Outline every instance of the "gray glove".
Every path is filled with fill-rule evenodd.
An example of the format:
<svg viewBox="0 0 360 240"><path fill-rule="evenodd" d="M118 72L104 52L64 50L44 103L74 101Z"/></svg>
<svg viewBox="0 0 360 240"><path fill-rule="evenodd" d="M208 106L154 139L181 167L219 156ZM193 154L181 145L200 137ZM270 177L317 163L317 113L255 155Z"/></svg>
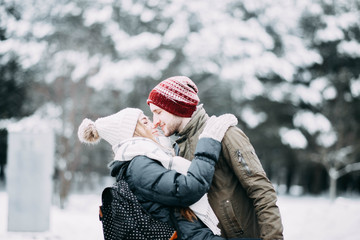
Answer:
<svg viewBox="0 0 360 240"><path fill-rule="evenodd" d="M213 116L209 118L204 129L202 133L200 134L199 139L204 137L211 138L220 142L221 142L226 132L230 126L235 126L238 122L237 118L232 114L224 114L220 116L219 117Z"/></svg>

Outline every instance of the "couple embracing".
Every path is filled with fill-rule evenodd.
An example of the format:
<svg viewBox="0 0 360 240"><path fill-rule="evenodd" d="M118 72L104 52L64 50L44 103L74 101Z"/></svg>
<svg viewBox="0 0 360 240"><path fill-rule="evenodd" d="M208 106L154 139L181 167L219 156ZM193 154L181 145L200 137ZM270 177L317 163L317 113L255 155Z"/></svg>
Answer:
<svg viewBox="0 0 360 240"><path fill-rule="evenodd" d="M231 114L209 117L199 101L197 86L189 78L182 76L175 76L162 81L150 92L147 102L153 115L153 122L138 108L126 108L114 114L96 120L84 119L78 130L79 139L83 142L92 143L98 142L101 138L110 143L114 152L114 159L109 165L112 176L116 177L122 174L142 206L155 218L173 226L177 233L178 239L283 239L283 229L275 190L266 175L252 145L243 131L236 127L237 119ZM172 148L167 137L175 134L177 138ZM158 132L159 127L162 133Z"/></svg>

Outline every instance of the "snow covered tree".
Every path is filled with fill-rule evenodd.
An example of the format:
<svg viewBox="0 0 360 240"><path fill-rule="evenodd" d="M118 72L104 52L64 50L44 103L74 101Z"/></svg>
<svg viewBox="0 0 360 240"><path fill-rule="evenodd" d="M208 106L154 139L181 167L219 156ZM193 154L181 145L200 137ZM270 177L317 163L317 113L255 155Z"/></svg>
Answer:
<svg viewBox="0 0 360 240"><path fill-rule="evenodd" d="M315 91L319 100L318 104L304 104L303 112L298 114L298 118L307 118L308 127L299 123L298 126L306 129L313 141L312 147L308 149L312 160L320 162L327 168L331 180L330 191L333 199L336 194L336 180L342 176L353 171L358 171L360 163L360 110L359 106L360 100L360 2L351 0L325 1L314 2L303 14L301 21L304 37L309 47L315 50L320 54L323 61L304 70L302 74L309 75L309 81L304 83L311 91Z"/></svg>
<svg viewBox="0 0 360 240"><path fill-rule="evenodd" d="M128 106L138 107L150 114L146 101L149 91L160 81L172 75L187 75L198 85L200 98L209 114L234 113L239 119L239 125L249 136L270 178L277 184L287 184L288 192L292 184L311 185L300 180L313 178L316 193L325 187L320 176L311 166L315 162L318 168L322 164L341 173L344 166L358 162L359 110L355 107L359 100L359 24L359 5L355 0L329 1L243 0L173 1L163 0L45 1L27 1L15 0L7 2L7 6L15 6L22 18L7 23L6 31L9 37L1 42L6 49L20 56L16 73L30 71L33 75L25 74L23 79L33 79L28 109L41 108L51 101L53 108L47 108L61 121L58 125L57 166L60 185L61 204L64 205L74 179L92 180L94 171L107 175L106 161L111 159L111 150L105 143L91 148L80 145L75 132L84 117L95 119ZM347 162L329 160L348 147L352 146L351 154L346 155ZM308 176L303 178L301 170L307 169ZM0 55L5 52L4 47L0 47Z"/></svg>
<svg viewBox="0 0 360 240"><path fill-rule="evenodd" d="M26 67L26 54L17 51L13 48L19 45L17 37L15 33L17 31L11 27L13 27L12 23L21 21L22 17L17 5L10 2L1 2L0 7L0 93L1 97L0 106L0 120L17 119L31 114L36 108L32 108L32 106L28 104L30 88L33 76L33 72ZM7 132L4 124L1 124L0 129L0 181L5 181L5 166L7 162Z"/></svg>

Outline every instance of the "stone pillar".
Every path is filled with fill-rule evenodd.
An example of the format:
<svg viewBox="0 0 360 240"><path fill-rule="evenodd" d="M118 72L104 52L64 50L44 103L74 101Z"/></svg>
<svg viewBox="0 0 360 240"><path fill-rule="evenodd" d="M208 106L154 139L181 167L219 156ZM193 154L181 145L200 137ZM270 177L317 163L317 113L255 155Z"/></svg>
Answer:
<svg viewBox="0 0 360 240"><path fill-rule="evenodd" d="M42 127L42 131L38 131L23 129L13 130L9 129L8 138L8 156L7 179L8 205L8 231L40 232L49 230L50 220L50 215L52 192L53 183L52 178L54 166L54 153L55 145L54 134L52 130Z"/></svg>

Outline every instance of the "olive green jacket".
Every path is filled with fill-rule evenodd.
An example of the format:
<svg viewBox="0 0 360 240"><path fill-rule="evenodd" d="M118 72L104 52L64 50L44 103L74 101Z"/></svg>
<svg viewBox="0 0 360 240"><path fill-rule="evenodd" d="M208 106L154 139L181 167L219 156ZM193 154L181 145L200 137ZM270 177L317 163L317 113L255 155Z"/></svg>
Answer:
<svg viewBox="0 0 360 240"><path fill-rule="evenodd" d="M222 141L222 149L215 171L211 187L208 193L210 203L220 222L219 226L222 232L222 237L233 238L260 238L268 240L273 239L283 239L283 228L279 209L276 204L277 198L276 193L271 183L267 177L251 143L243 131L236 127L231 127L226 133ZM193 115L190 121L178 135L180 137L176 140L178 155L188 159L193 159L196 146L199 136L206 124L207 119L209 118L202 106L199 106L197 111Z"/></svg>

